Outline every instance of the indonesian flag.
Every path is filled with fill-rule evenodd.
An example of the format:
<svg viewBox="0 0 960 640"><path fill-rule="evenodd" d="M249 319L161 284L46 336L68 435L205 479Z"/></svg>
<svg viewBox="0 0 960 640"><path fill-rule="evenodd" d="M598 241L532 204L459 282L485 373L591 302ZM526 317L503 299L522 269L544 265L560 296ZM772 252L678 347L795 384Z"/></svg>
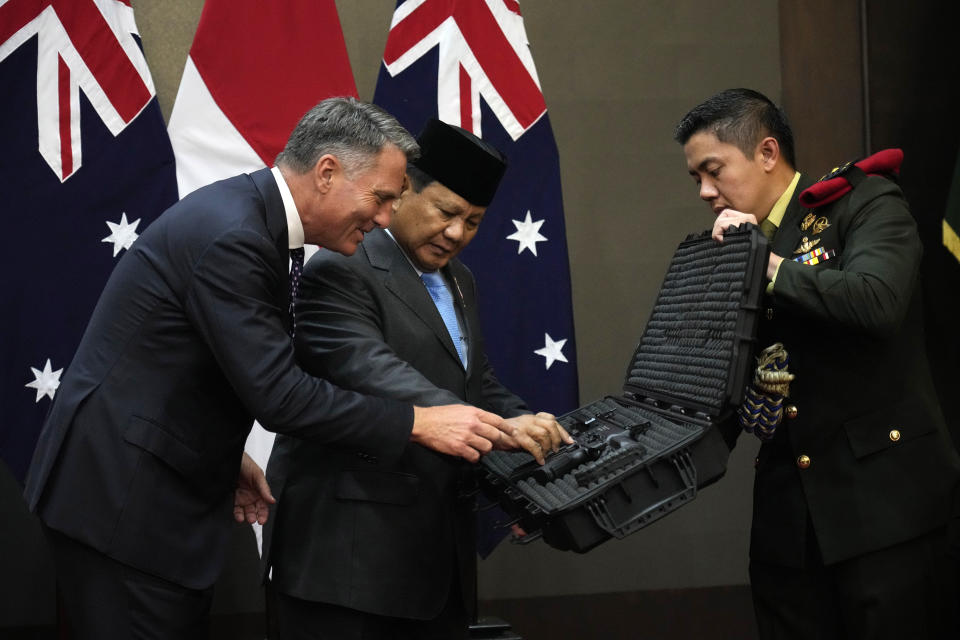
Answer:
<svg viewBox="0 0 960 640"><path fill-rule="evenodd" d="M281 4L257 0L206 0L167 129L175 152L180 197L217 180L271 166L301 116L322 99L335 96L358 96L334 0L287 0ZM275 436L255 423L246 443L246 450L261 467L265 469ZM253 524L259 544L261 539L260 525Z"/></svg>
<svg viewBox="0 0 960 640"><path fill-rule="evenodd" d="M176 158L178 183L181 197L213 181L271 166L300 117L319 101L332 96L358 96L334 0L287 0L281 4L252 0L206 0L186 65L168 127Z"/></svg>

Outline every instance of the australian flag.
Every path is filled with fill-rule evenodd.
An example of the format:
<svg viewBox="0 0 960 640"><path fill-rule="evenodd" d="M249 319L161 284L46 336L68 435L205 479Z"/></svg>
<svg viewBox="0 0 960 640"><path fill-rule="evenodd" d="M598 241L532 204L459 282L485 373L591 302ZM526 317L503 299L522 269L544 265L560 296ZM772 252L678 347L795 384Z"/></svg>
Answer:
<svg viewBox="0 0 960 640"><path fill-rule="evenodd" d="M508 158L508 168L496 196L487 210L479 232L461 256L477 278L487 354L500 380L534 409L561 414L579 406L569 267L557 150L517 1L513 0L400 0L394 14L373 101L395 115L405 127L416 135L431 116L469 130L501 150Z"/></svg>
<svg viewBox="0 0 960 640"><path fill-rule="evenodd" d="M0 360L0 456L22 483L41 425L107 278L118 259L151 221L178 198L172 151L141 46L129 0L10 0L0 4L0 85L3 89L3 108L0 112L0 180L4 229L2 236L3 274L2 356Z"/></svg>

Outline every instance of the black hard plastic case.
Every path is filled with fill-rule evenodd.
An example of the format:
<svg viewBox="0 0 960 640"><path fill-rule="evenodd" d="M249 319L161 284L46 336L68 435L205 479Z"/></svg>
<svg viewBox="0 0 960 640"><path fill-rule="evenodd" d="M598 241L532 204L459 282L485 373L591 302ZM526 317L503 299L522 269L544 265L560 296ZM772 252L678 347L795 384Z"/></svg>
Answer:
<svg viewBox="0 0 960 640"><path fill-rule="evenodd" d="M716 425L727 419L742 401L752 363L768 254L767 239L751 224L728 230L722 243L713 241L709 231L687 237L675 252L647 326L629 364L622 394L603 398L557 418L577 442L549 455L541 467L525 452L491 452L481 459L488 492L496 494L501 504L533 538L540 535L554 548L584 552L611 538L622 538L696 498L697 490L719 479L725 472L729 448Z"/></svg>

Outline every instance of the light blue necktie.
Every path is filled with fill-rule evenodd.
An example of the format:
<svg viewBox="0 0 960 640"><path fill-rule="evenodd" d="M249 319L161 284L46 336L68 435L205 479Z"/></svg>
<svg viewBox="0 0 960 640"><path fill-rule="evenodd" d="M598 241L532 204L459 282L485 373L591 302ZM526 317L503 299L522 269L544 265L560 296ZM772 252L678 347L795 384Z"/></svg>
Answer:
<svg viewBox="0 0 960 640"><path fill-rule="evenodd" d="M440 314L460 357L462 363L466 368L466 358L465 351L451 293L447 287L442 276L438 271L430 273L423 273L421 277Z"/></svg>

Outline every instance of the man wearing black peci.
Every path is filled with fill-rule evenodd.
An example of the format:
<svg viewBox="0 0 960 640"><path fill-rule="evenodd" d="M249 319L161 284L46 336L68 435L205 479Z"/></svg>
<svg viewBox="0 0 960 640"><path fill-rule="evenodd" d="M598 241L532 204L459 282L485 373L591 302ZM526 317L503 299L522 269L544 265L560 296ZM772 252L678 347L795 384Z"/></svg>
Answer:
<svg viewBox="0 0 960 640"><path fill-rule="evenodd" d="M570 438L549 414L530 415L522 400L500 385L487 361L479 325L476 285L469 270L455 257L474 237L506 167L501 153L461 128L431 120L420 135L421 157L408 165L409 186L397 200L390 228L369 233L361 249L349 258L322 249L306 265L297 306L297 355L304 368L344 387L427 406L464 401L506 417L500 429L508 431L496 449L525 448L538 459ZM264 533L264 559L272 569L270 613L272 631L279 640L356 638L393 639L464 638L475 602L475 482L473 464L413 444L395 458L371 457L352 447L333 447L280 437L277 441L266 472L279 501Z"/></svg>

